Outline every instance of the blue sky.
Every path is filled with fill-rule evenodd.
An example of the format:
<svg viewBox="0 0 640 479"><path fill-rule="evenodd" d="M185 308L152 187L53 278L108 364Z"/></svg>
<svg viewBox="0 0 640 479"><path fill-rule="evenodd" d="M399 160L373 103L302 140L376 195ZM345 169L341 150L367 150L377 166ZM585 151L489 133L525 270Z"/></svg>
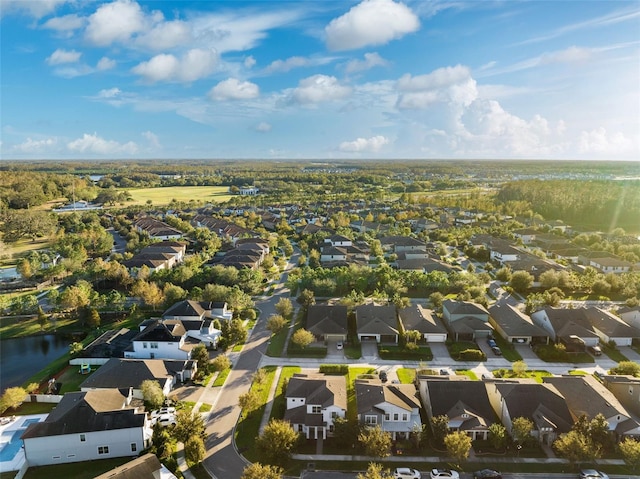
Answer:
<svg viewBox="0 0 640 479"><path fill-rule="evenodd" d="M430 1L426 0L304 1L135 1L1 0L0 154L3 159L219 158L431 159L436 158L576 159L581 160L640 159L640 1Z"/></svg>

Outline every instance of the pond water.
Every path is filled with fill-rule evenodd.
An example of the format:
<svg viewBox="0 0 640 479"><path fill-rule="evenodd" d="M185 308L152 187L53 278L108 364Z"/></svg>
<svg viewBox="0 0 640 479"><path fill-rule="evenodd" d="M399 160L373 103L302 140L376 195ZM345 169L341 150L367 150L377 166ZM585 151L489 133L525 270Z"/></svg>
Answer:
<svg viewBox="0 0 640 479"><path fill-rule="evenodd" d="M17 272L16 268L14 267L10 267L8 268L0 268L0 280L7 280L19 278L20 276Z"/></svg>
<svg viewBox="0 0 640 479"><path fill-rule="evenodd" d="M73 340L57 335L49 335L35 336L20 338L6 339L0 340L0 390L4 391L8 387L19 386L33 375L45 368L51 362L66 353L69 349L69 345Z"/></svg>

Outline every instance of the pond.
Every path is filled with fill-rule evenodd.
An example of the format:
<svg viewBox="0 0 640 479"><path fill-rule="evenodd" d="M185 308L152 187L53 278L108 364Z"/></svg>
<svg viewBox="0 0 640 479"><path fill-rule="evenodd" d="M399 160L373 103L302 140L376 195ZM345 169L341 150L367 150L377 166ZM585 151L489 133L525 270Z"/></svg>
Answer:
<svg viewBox="0 0 640 479"><path fill-rule="evenodd" d="M0 268L0 280L11 280L19 278L20 276L17 271L18 270L14 267L10 267L6 268Z"/></svg>
<svg viewBox="0 0 640 479"><path fill-rule="evenodd" d="M45 368L51 362L66 353L69 349L69 345L73 340L58 335L48 334L50 335L33 336L20 338L4 339L0 341L0 390L3 391L9 387L19 386L33 375Z"/></svg>

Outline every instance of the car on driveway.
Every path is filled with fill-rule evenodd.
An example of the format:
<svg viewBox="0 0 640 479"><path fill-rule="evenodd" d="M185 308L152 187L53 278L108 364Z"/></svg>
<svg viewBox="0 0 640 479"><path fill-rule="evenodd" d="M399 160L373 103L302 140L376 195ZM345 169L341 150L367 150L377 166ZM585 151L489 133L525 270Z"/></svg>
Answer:
<svg viewBox="0 0 640 479"><path fill-rule="evenodd" d="M603 472L595 470L596 469L582 469L579 475L580 479L609 479L609 476Z"/></svg>
<svg viewBox="0 0 640 479"><path fill-rule="evenodd" d="M484 470L475 471L473 474L473 478L476 479L502 479L502 476L500 472L490 469L482 469Z"/></svg>
<svg viewBox="0 0 640 479"><path fill-rule="evenodd" d="M497 346L491 348L493 353L498 356L501 356L502 354L502 353L501 349Z"/></svg>
<svg viewBox="0 0 640 479"><path fill-rule="evenodd" d="M339 341L336 345L337 350L342 350L344 346L342 341Z"/></svg>
<svg viewBox="0 0 640 479"><path fill-rule="evenodd" d="M175 416L176 415L170 414L165 414L152 418L152 424L160 424L161 427L175 426L177 423Z"/></svg>
<svg viewBox="0 0 640 479"><path fill-rule="evenodd" d="M459 479L459 473L456 471L448 469L441 469L433 468L430 473L430 479Z"/></svg>
<svg viewBox="0 0 640 479"><path fill-rule="evenodd" d="M393 473L394 479L421 479L421 473L415 469L407 468L396 468Z"/></svg>
<svg viewBox="0 0 640 479"><path fill-rule="evenodd" d="M388 378L387 373L384 371L380 371L379 374L379 378L383 383L387 382Z"/></svg>

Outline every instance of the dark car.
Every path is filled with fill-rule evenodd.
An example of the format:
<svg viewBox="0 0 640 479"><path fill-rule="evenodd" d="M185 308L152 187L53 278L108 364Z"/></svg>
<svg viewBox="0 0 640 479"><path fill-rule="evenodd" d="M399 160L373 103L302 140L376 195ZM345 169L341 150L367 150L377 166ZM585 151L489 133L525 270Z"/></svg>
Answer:
<svg viewBox="0 0 640 479"><path fill-rule="evenodd" d="M380 371L379 373L379 377L382 382L387 382L388 378L387 373L384 371Z"/></svg>
<svg viewBox="0 0 640 479"><path fill-rule="evenodd" d="M491 348L496 347L497 347L497 344L493 338L488 338L487 341L487 343Z"/></svg>
<svg viewBox="0 0 640 479"><path fill-rule="evenodd" d="M502 354L502 352L500 348L496 346L491 348L493 353L498 356L501 356Z"/></svg>
<svg viewBox="0 0 640 479"><path fill-rule="evenodd" d="M473 474L473 478L476 479L502 479L501 473L497 471L490 469L482 469L484 470L475 471Z"/></svg>

